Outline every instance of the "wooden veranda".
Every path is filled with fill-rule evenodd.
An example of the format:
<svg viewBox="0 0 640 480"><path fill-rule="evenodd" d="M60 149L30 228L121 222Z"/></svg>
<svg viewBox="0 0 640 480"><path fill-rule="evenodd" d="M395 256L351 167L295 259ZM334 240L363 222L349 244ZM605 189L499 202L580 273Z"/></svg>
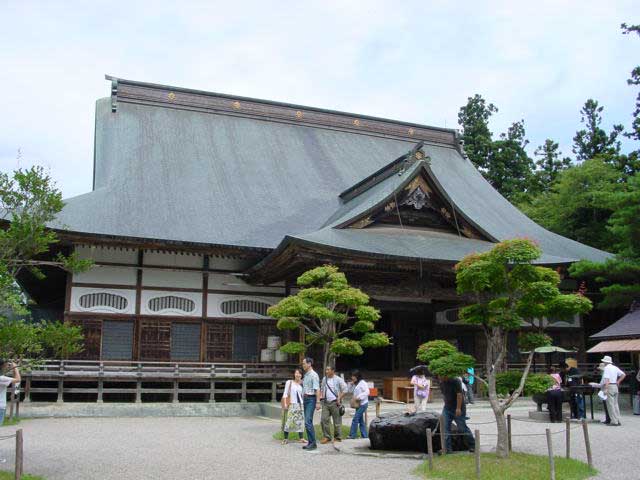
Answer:
<svg viewBox="0 0 640 480"><path fill-rule="evenodd" d="M65 360L61 361L47 361L23 375L24 402L36 401L33 397L43 394L54 395L57 402L63 402L72 395L82 395L84 400L100 402L112 400L117 394L117 401L131 401L138 403L151 399L167 398L174 403L180 402L182 397L189 395L189 401L238 401L245 402L255 399L266 401L276 401L278 394L283 392L284 382L291 376L294 366L280 363L207 363Z"/></svg>

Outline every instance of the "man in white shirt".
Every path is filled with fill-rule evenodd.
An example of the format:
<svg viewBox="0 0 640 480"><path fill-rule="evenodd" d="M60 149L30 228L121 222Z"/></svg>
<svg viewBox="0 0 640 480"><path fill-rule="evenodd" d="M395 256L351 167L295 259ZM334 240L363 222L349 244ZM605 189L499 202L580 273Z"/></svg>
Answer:
<svg viewBox="0 0 640 480"><path fill-rule="evenodd" d="M341 442L341 435L342 417L340 414L340 408L343 397L347 390L347 386L343 379L335 374L333 366L327 366L325 370L325 376L322 381L320 389L321 393L321 402L322 406L321 423L323 433L322 444L328 443L333 439L337 442ZM331 419L333 419L334 431L334 436L331 435Z"/></svg>
<svg viewBox="0 0 640 480"><path fill-rule="evenodd" d="M620 412L618 402L619 386L626 377L625 373L612 363L612 360L610 356L604 356L601 362L605 364L602 380L602 390L607 396L606 403L611 421L610 426L620 426Z"/></svg>
<svg viewBox="0 0 640 480"><path fill-rule="evenodd" d="M19 369L12 363L0 360L0 372L7 373L13 371L14 377L4 376L6 375L0 375L0 426L4 425L3 424L6 408L7 390L7 386L18 384L21 380ZM6 459L0 457L0 463L6 463ZM5 372L5 369L9 371Z"/></svg>

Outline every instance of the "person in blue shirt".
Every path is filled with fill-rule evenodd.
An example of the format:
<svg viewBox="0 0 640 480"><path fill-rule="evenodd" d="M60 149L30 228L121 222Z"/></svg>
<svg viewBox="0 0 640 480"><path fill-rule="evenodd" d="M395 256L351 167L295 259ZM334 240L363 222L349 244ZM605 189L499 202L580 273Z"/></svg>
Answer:
<svg viewBox="0 0 640 480"><path fill-rule="evenodd" d="M466 398L466 403L473 404L474 402L473 386L475 382L475 377L473 376L475 372L474 367L467 368L467 373L464 375L463 380L467 387L465 392Z"/></svg>
<svg viewBox="0 0 640 480"><path fill-rule="evenodd" d="M320 410L321 406L320 401L320 382L318 374L313 370L313 359L307 357L303 359L302 366L305 372L303 380L303 404L305 423L305 429L307 434L308 444L302 448L308 451L317 449L317 446L313 421L315 410Z"/></svg>

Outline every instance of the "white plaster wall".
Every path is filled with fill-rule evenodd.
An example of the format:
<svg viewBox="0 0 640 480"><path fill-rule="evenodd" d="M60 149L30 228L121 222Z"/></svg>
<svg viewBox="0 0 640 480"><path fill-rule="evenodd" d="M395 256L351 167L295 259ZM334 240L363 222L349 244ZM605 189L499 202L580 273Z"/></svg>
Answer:
<svg viewBox="0 0 640 480"><path fill-rule="evenodd" d="M202 294L195 292L179 292L163 291L143 290L141 297L141 313L147 315L159 315L182 316L195 316L200 317L202 314ZM155 297L174 296L184 298L194 301L195 305L195 309L190 312L185 312L181 310L168 310L154 311L149 308L149 301Z"/></svg>
<svg viewBox="0 0 640 480"><path fill-rule="evenodd" d="M264 286L255 286L247 283L240 277L229 274L210 273L208 287L211 290L224 290L232 292L235 291L263 293L279 293L284 295L284 287L272 286L262 287Z"/></svg>
<svg viewBox="0 0 640 480"><path fill-rule="evenodd" d="M261 302L270 305L276 304L281 299L277 297L263 297L257 296L237 295L229 294L208 294L207 305L207 317L214 317L239 318L270 318L251 313L240 313L229 315L223 313L220 306L222 302L229 300L249 300Z"/></svg>
<svg viewBox="0 0 640 480"><path fill-rule="evenodd" d="M143 257L143 265L156 265L163 266L180 267L203 268L203 256L199 255L175 253L164 252L145 250Z"/></svg>
<svg viewBox="0 0 640 480"><path fill-rule="evenodd" d="M81 259L91 259L96 262L104 262L125 263L134 265L137 264L137 249L130 249L112 248L96 246L88 246L80 245L75 247L75 251Z"/></svg>
<svg viewBox="0 0 640 480"><path fill-rule="evenodd" d="M127 285L136 285L136 268L103 266L94 265L91 269L85 272L78 273L74 273L72 278L75 283L95 283L104 284Z"/></svg>
<svg viewBox="0 0 640 480"><path fill-rule="evenodd" d="M143 269L142 286L169 287L202 289L203 281L203 276L201 272L194 272L184 271L180 272L152 269Z"/></svg>
<svg viewBox="0 0 640 480"><path fill-rule="evenodd" d="M72 287L71 294L70 310L76 312L116 313L125 314L135 314L136 290L120 289L108 289L81 287ZM108 293L121 296L127 298L127 305L125 309L121 310L108 307L97 306L90 308L83 308L79 302L79 298L83 295L92 293Z"/></svg>

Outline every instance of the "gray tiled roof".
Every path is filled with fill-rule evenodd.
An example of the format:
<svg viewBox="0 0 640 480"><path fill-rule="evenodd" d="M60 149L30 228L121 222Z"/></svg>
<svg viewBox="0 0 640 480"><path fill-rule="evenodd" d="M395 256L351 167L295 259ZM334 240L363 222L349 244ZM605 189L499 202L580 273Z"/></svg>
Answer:
<svg viewBox="0 0 640 480"><path fill-rule="evenodd" d="M415 141L321 126L305 125L238 116L222 112L216 113L121 101L116 112L111 112L111 99L105 98L96 103L96 125L94 191L66 200L66 206L53 226L64 226L72 231L119 236L252 247L276 248L286 236L342 245L346 248L370 245L363 233L336 232L322 228L354 212L338 198L341 192L411 150ZM585 259L602 260L609 254L546 231L522 214L490 186L467 159L450 145L428 144L423 148L430 159L430 172L461 213L481 227L491 238L500 239L526 236L539 241L546 255L569 260ZM456 258L474 242L406 237L409 241L378 232L372 247L397 251L401 248L427 258ZM379 200L402 179L393 176L352 200L352 206L358 210Z"/></svg>
<svg viewBox="0 0 640 480"><path fill-rule="evenodd" d="M640 308L638 308L628 313L620 319L600 332L590 336L591 339L598 340L602 340L612 338L635 337L640 337Z"/></svg>
<svg viewBox="0 0 640 480"><path fill-rule="evenodd" d="M309 234L293 237L290 242L312 244L343 250L359 251L376 256L397 257L454 262L471 253L479 253L489 250L495 245L491 242L461 237L455 234L441 231L418 228L403 228L395 226L374 226L363 229L337 229L328 227ZM543 264L556 264L571 263L571 259L557 257L546 254L537 262Z"/></svg>

